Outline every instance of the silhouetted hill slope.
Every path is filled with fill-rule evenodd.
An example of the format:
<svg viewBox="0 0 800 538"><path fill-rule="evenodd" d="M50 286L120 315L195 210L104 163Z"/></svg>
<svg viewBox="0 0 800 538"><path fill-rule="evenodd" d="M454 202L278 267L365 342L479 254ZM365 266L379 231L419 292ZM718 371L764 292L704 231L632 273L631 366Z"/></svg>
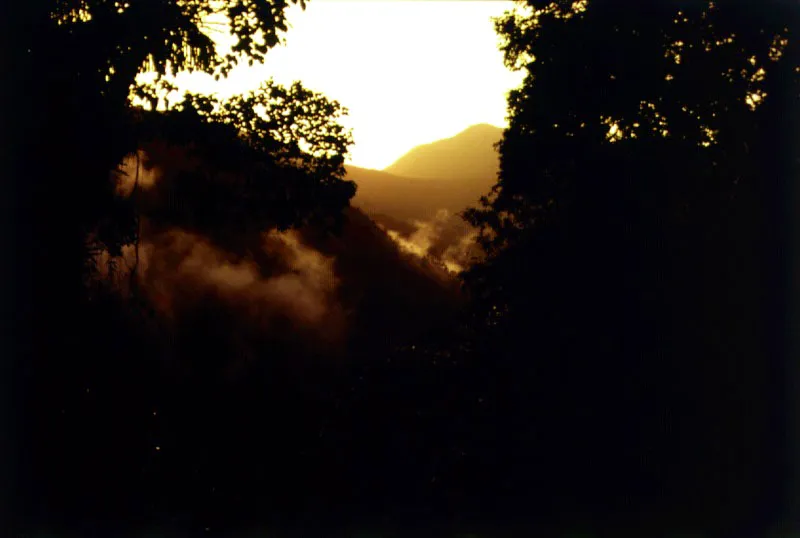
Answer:
<svg viewBox="0 0 800 538"><path fill-rule="evenodd" d="M437 267L425 260L400 252L397 245L365 214L357 208L350 208L345 211L346 219L342 233L338 238L311 228L301 230L300 235L303 243L328 257L332 257L335 276L339 279L338 292L339 301L348 313L347 324L350 344L358 346L359 353L366 351L364 346L375 347L407 343L423 333L452 318L461 302L458 284L443 268Z"/></svg>
<svg viewBox="0 0 800 538"><path fill-rule="evenodd" d="M450 213L456 213L477 204L480 197L488 193L496 181L494 174L472 177L425 179L414 179L380 171L347 166L347 179L356 182L358 189L352 201L353 205L362 209L369 215L383 214L397 220L428 220L434 218L439 210L445 209Z"/></svg>
<svg viewBox="0 0 800 538"><path fill-rule="evenodd" d="M383 171L396 175L410 177L448 179L495 179L498 168L498 155L493 145L502 138L503 129L487 124L478 124L470 127L453 137L418 146L412 149Z"/></svg>

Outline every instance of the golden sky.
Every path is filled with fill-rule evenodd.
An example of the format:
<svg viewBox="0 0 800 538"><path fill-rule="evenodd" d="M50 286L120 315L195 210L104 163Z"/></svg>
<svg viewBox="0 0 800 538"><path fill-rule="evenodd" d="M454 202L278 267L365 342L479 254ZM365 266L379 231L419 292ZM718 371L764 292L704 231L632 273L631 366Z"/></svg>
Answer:
<svg viewBox="0 0 800 538"><path fill-rule="evenodd" d="M483 123L505 126L506 92L520 83L522 75L508 71L503 65L497 37L490 19L511 8L511 2L454 0L435 1L407 0L310 0L305 11L294 5L287 11L291 27L285 35L286 44L271 50L264 65L243 66L233 71L227 80L217 82L202 74L179 74L177 81L179 88L202 92L217 92L221 97L255 88L270 76L283 85L299 79L307 88L321 92L350 110L345 124L353 129L354 141L349 162L362 167L383 169L414 146L449 137L474 124Z"/></svg>

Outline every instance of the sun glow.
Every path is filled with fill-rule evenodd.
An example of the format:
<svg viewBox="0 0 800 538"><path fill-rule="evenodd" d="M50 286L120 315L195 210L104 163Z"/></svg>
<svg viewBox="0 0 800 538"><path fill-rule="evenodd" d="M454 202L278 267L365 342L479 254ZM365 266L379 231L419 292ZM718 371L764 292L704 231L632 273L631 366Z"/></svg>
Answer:
<svg viewBox="0 0 800 538"><path fill-rule="evenodd" d="M179 89L227 96L256 88L271 76L276 82L287 85L296 80L349 108L349 115L343 122L353 129L355 144L351 149L350 163L369 168L384 168L412 147L454 135L471 125L483 123L505 126L507 91L519 85L523 75L505 68L491 18L513 7L510 2L395 1L375 2L331 0L311 0L304 11L295 5L288 10L289 30L285 35L285 44L271 51L263 65L240 66L225 80L216 81L202 73L179 73L174 81ZM223 48L227 44L223 33L210 34Z"/></svg>

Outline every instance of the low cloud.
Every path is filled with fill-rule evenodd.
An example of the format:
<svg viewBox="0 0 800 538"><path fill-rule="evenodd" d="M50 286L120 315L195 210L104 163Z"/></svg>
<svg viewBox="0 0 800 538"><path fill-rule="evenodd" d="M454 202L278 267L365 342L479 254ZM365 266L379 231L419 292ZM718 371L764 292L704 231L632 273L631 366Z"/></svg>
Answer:
<svg viewBox="0 0 800 538"><path fill-rule="evenodd" d="M318 349L332 350L345 339L345 315L337 296L339 282L334 273L334 260L305 245L295 232L267 232L253 239L244 255L241 249L228 249L218 240L213 241L197 232L174 226L166 229L154 226L143 217L140 246L126 245L119 257L112 258L104 251L96 257L99 276L124 295L130 295L133 286L146 299L163 323L175 327L202 314L207 320L220 319L219 325L231 326L230 336L240 346L258 345L243 340L288 342L300 352ZM156 167L148 170L133 156L124 161L116 178L119 196L129 196L138 182L138 188L147 191L157 187L162 175Z"/></svg>
<svg viewBox="0 0 800 538"><path fill-rule="evenodd" d="M428 221L417 220L412 222L415 229L412 233L404 235L398 231L386 228L386 232L402 251L423 258L432 260L441 264L451 273L459 273L468 267L472 262L472 258L478 256L478 247L476 243L478 232L459 217L450 213L445 209L440 209L434 218Z"/></svg>
<svg viewBox="0 0 800 538"><path fill-rule="evenodd" d="M147 260L139 269L140 280L146 287L159 294L166 314L174 315L175 290L189 287L201 292L213 292L226 302L238 305L263 323L268 324L270 317L279 317L290 320L293 324L308 327L325 327L337 310L334 306L337 281L333 273L332 260L302 245L293 232L263 234L261 248L267 253L279 253L281 260L272 267L265 267L252 259L238 259L199 236L175 228L148 241L145 246Z"/></svg>

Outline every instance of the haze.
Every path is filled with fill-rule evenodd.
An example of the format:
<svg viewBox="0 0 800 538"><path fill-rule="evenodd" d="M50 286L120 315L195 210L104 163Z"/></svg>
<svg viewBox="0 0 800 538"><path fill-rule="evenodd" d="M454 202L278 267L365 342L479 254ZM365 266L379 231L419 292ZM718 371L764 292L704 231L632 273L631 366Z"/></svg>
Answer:
<svg viewBox="0 0 800 538"><path fill-rule="evenodd" d="M285 36L286 43L270 52L264 65L238 67L227 80L216 82L207 75L181 73L177 78L178 87L198 92L213 92L226 96L256 88L263 81L271 77L283 85L299 79L306 86L342 103L351 112L345 123L352 128L355 141L348 163L367 168L383 169L415 146L450 137L475 124L505 125L507 91L521 83L522 75L505 69L491 18L511 8L511 2L431 1L374 1L312 0L304 11L295 5L287 11L291 27ZM213 37L225 45L221 34Z"/></svg>

